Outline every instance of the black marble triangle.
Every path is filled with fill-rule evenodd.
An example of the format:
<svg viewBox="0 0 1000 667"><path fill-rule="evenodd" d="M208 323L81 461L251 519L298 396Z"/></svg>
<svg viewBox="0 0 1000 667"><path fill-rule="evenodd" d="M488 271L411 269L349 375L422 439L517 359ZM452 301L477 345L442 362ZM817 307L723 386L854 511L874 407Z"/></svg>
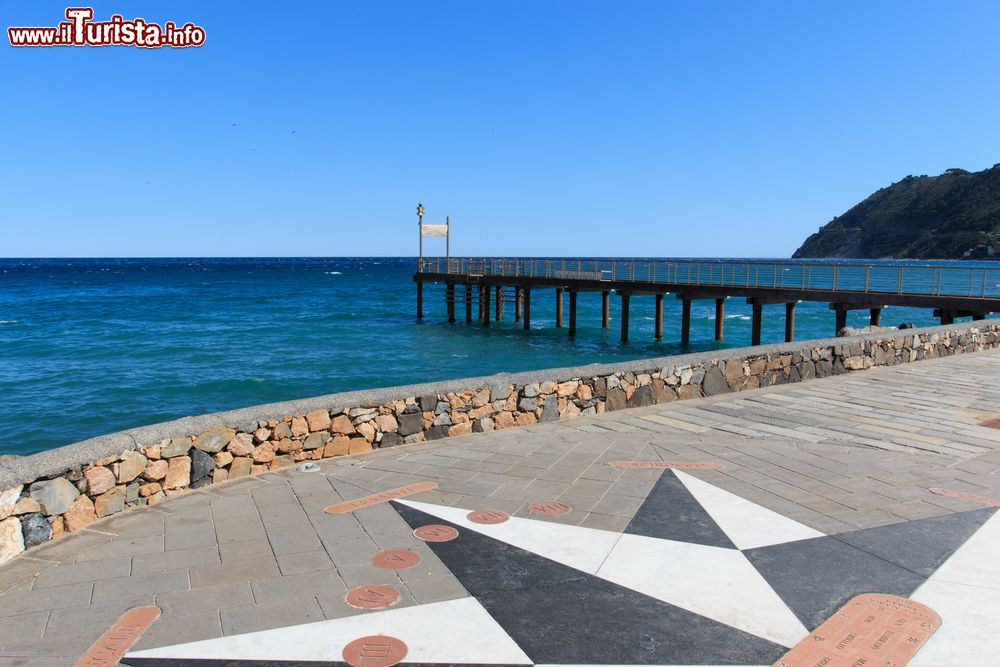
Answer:
<svg viewBox="0 0 1000 667"><path fill-rule="evenodd" d="M460 537L448 542L428 543L431 549L536 664L592 664L721 665L772 664L788 649L750 634L550 560L456 525ZM396 509L411 527L448 522L394 502ZM664 575L669 577L669 564L664 564Z"/></svg>
<svg viewBox="0 0 1000 667"><path fill-rule="evenodd" d="M625 530L626 533L725 548L736 548L729 538L671 470L665 470Z"/></svg>
<svg viewBox="0 0 1000 667"><path fill-rule="evenodd" d="M886 593L906 597L924 581L924 577L857 548L835 537L827 536L746 550L742 552L809 630L813 630L830 617L851 598L861 593Z"/></svg>
<svg viewBox="0 0 1000 667"><path fill-rule="evenodd" d="M937 517L908 521L890 525L838 534L831 536L927 578L996 512L996 508L985 508Z"/></svg>

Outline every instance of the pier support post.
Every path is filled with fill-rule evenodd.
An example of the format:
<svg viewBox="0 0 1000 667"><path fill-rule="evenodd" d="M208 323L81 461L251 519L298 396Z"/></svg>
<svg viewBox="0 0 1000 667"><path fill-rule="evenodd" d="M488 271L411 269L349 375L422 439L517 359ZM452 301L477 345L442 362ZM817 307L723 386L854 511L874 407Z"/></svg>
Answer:
<svg viewBox="0 0 1000 667"><path fill-rule="evenodd" d="M560 329L563 325L563 288L556 288L556 327Z"/></svg>
<svg viewBox="0 0 1000 667"><path fill-rule="evenodd" d="M455 283L450 282L446 284L446 297L447 307L448 323L455 323Z"/></svg>
<svg viewBox="0 0 1000 667"><path fill-rule="evenodd" d="M715 340L719 341L723 340L724 330L724 326L725 298L715 298Z"/></svg>
<svg viewBox="0 0 1000 667"><path fill-rule="evenodd" d="M418 280L416 284L416 303L417 319L420 320L422 319L422 315L423 287L422 281Z"/></svg>
<svg viewBox="0 0 1000 667"><path fill-rule="evenodd" d="M752 304L752 326L751 345L760 345L761 341L762 317L763 303L755 301Z"/></svg>
<svg viewBox="0 0 1000 667"><path fill-rule="evenodd" d="M515 322L521 321L522 313L522 305L523 289L519 287L515 287Z"/></svg>
<svg viewBox="0 0 1000 667"><path fill-rule="evenodd" d="M950 325L954 324L955 315L950 311L942 311L940 317L940 323L942 326L946 325Z"/></svg>
<svg viewBox="0 0 1000 667"><path fill-rule="evenodd" d="M795 326L794 321L794 317L796 302L787 302L785 305L785 343L794 341L794 330Z"/></svg>
<svg viewBox="0 0 1000 667"><path fill-rule="evenodd" d="M870 308L870 326L875 327L881 326L881 308Z"/></svg>
<svg viewBox="0 0 1000 667"><path fill-rule="evenodd" d="M523 288L523 326L525 330L530 330L530 300L531 292L530 288Z"/></svg>
<svg viewBox="0 0 1000 667"><path fill-rule="evenodd" d="M842 329L844 329L847 325L847 316L848 310L844 308L836 308L835 311L836 316L835 329L835 336L839 336Z"/></svg>
<svg viewBox="0 0 1000 667"><path fill-rule="evenodd" d="M621 292L621 332L620 337L622 342L628 342L629 326L629 307L630 295L625 292Z"/></svg>
<svg viewBox="0 0 1000 667"><path fill-rule="evenodd" d="M490 305L490 287L484 284L480 289L480 297L481 317L484 326L489 326L491 318Z"/></svg>
<svg viewBox="0 0 1000 667"><path fill-rule="evenodd" d="M504 295L504 288L498 285L495 289L495 321L502 321L504 308L504 303L503 299Z"/></svg>
<svg viewBox="0 0 1000 667"><path fill-rule="evenodd" d="M465 301L466 323L471 325L472 319L472 285L467 283L465 286Z"/></svg>
<svg viewBox="0 0 1000 667"><path fill-rule="evenodd" d="M691 298L682 298L681 338L681 345L688 345L690 338L691 301Z"/></svg>
<svg viewBox="0 0 1000 667"><path fill-rule="evenodd" d="M609 308L610 294L607 290L602 293L602 328L607 329L609 326Z"/></svg>
<svg viewBox="0 0 1000 667"><path fill-rule="evenodd" d="M662 333L663 325L663 294L655 294L655 309L654 340L658 341L662 339L663 335Z"/></svg>
<svg viewBox="0 0 1000 667"><path fill-rule="evenodd" d="M986 319L986 313L974 313L972 316L972 320L975 321L981 321Z"/></svg>
<svg viewBox="0 0 1000 667"><path fill-rule="evenodd" d="M576 322L577 324L576 315L577 301L578 291L571 289L569 292L569 336L575 336L576 332Z"/></svg>

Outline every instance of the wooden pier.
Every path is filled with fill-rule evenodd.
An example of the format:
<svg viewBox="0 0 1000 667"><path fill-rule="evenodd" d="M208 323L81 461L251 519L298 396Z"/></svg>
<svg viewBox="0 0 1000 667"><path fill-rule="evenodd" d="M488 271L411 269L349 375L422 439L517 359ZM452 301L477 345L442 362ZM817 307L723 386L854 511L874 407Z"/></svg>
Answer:
<svg viewBox="0 0 1000 667"><path fill-rule="evenodd" d="M514 304L514 319L531 328L531 298L541 290L554 290L556 328L564 325L564 298L568 296L568 335L575 335L577 327L577 301L579 293L596 292L601 294L603 328L609 327L611 292L621 300L621 341L629 340L629 306L632 296L653 296L655 300L654 339L663 338L663 297L670 294L681 300L681 344L690 342L692 300L715 300L714 340L723 340L726 298L743 297L752 308L751 344L760 344L765 305L784 304L785 341L793 341L795 305L801 301L826 302L834 313L835 335L845 327L849 310L868 310L871 325L880 326L881 311L885 306L929 307L944 325L962 316L978 320L1000 311L1000 267L909 265L874 263L827 263L641 259L442 258L421 258L413 278L417 287L417 318L423 318L423 283L445 283L448 322L455 322L456 286L463 286L466 323L472 323L474 294L478 296L477 318L485 325L503 319L505 302ZM491 296L496 306L491 314Z"/></svg>

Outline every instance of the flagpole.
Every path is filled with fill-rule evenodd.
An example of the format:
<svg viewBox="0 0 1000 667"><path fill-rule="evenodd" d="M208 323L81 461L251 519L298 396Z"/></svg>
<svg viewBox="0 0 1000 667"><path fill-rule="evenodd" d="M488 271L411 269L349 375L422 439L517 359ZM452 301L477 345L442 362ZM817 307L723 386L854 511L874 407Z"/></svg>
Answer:
<svg viewBox="0 0 1000 667"><path fill-rule="evenodd" d="M418 267L418 272L422 270L423 261L422 260L422 219L424 212L424 208L421 201L417 206L418 220L419 250Z"/></svg>

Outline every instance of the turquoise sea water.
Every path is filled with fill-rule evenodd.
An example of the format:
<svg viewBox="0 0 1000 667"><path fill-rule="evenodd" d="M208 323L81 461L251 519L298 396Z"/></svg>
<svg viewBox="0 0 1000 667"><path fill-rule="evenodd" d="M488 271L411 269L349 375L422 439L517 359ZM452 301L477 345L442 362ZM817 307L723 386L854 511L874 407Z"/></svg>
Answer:
<svg viewBox="0 0 1000 667"><path fill-rule="evenodd" d="M425 288L423 323L415 320L414 258L336 258L332 259L206 259L48 260L0 259L0 425L0 453L24 454L52 448L96 435L189 415L349 390L494 373L640 358L750 344L750 307L735 297L726 302L726 343L713 342L714 303L693 302L691 345L679 346L680 301L665 298L664 341L653 342L653 297L632 298L630 343L618 342L618 299L612 298L610 329L600 329L600 294L581 294L578 303L578 335L572 340L554 325L554 291L533 292L531 334L513 322L513 306L508 304L506 321L489 326L446 323L443 285ZM800 303L796 311L796 338L824 338L833 334L834 317L825 304ZM883 325L936 323L928 309L889 308L883 311ZM763 342L783 340L783 306L765 307ZM865 327L868 313L853 312L848 324Z"/></svg>

